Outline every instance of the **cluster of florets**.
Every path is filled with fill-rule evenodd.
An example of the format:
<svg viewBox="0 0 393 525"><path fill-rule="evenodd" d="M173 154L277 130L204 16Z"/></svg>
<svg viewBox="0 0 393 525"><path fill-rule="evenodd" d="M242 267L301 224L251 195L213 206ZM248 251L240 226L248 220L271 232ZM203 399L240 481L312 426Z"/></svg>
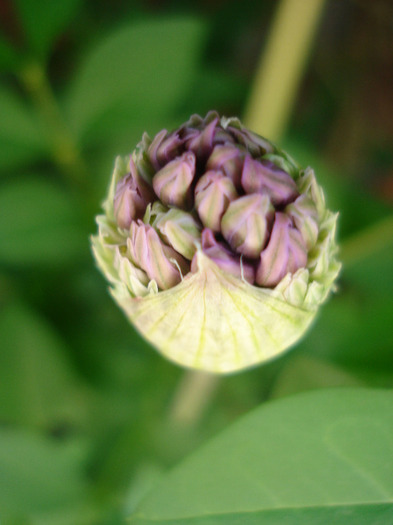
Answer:
<svg viewBox="0 0 393 525"><path fill-rule="evenodd" d="M195 116L174 132L161 131L151 140L145 135L130 160L128 173L117 182L114 193L113 206L114 217L120 232L124 232L126 256L139 271L138 277L142 282L155 281L161 290L173 287L188 273L196 271L196 250L201 250L224 271L257 286L271 288L276 286L288 273L292 274L307 265L308 255L316 243L319 231L317 206L309 194L302 193L299 187L299 170L295 163L286 156L280 155L271 143L246 129L221 120L215 112L210 112L205 119Z"/></svg>

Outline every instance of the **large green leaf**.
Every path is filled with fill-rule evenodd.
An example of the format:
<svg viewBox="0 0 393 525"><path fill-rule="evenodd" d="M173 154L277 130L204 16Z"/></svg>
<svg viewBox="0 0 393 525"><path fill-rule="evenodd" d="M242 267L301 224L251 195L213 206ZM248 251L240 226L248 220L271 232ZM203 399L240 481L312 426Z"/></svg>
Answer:
<svg viewBox="0 0 393 525"><path fill-rule="evenodd" d="M393 393L389 391L344 388L310 392L268 403L249 414L190 457L163 479L141 503L131 523L141 525L156 523L163 525L207 525L220 524L231 525L270 524L290 525L331 523L365 525L380 525L393 522L393 413L392 409Z"/></svg>
<svg viewBox="0 0 393 525"><path fill-rule="evenodd" d="M43 515L47 513L61 510L65 511L70 506L80 504L86 496L86 483L84 469L84 463L86 459L86 448L83 443L75 441L56 442L52 439L44 437L36 433L19 430L0 429L0 498L1 518L11 520L4 523L34 523L23 520L36 514Z"/></svg>
<svg viewBox="0 0 393 525"><path fill-rule="evenodd" d="M27 106L12 90L4 86L0 86L0 113L1 117L0 136L0 169L13 168L20 166L28 162L44 156L48 151L48 145L43 128L39 120L32 107Z"/></svg>
<svg viewBox="0 0 393 525"><path fill-rule="evenodd" d="M59 3L52 0L16 0L16 3L28 43L31 51L39 56L44 56L48 53L53 42L67 26L76 14L81 3L81 0L61 0Z"/></svg>
<svg viewBox="0 0 393 525"><path fill-rule="evenodd" d="M87 248L87 234L82 230L80 214L76 203L66 190L58 185L41 177L33 175L29 178L25 177L2 183L0 190L0 239L0 262L28 266L39 264L47 266L55 264L60 265L65 264L80 257Z"/></svg>
<svg viewBox="0 0 393 525"><path fill-rule="evenodd" d="M106 130L107 136L113 135L120 126L135 127L135 123L143 121L145 127L152 118L155 122L163 116L168 116L180 103L193 78L194 71L205 31L205 25L197 18L168 18L141 20L117 30L106 38L88 55L77 76L70 92L67 106L69 118L74 129L80 137L89 132L91 136L100 135Z"/></svg>

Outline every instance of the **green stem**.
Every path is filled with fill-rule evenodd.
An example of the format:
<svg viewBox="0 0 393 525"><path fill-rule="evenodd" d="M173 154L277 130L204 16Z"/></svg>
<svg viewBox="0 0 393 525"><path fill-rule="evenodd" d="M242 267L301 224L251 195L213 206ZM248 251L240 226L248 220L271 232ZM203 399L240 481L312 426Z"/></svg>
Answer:
<svg viewBox="0 0 393 525"><path fill-rule="evenodd" d="M274 141L278 141L285 133L303 74L312 45L313 39L321 17L325 0L281 0L278 6L267 43L265 51L262 55L256 73L249 101L245 113L244 123L248 127Z"/></svg>
<svg viewBox="0 0 393 525"><path fill-rule="evenodd" d="M261 57L260 66L257 71L250 99L246 109L244 121L246 126L274 140L279 139L285 131L312 42L322 11L325 0L306 1L302 0L281 0L277 12L266 48ZM169 419L173 423L188 427L195 427L201 418L219 383L219 377L196 371L188 371L184 375L176 391Z"/></svg>
<svg viewBox="0 0 393 525"><path fill-rule="evenodd" d="M340 257L344 264L345 265L351 265L377 252L390 244L393 244L393 216L390 216L362 230L345 241L341 244Z"/></svg>
<svg viewBox="0 0 393 525"><path fill-rule="evenodd" d="M19 73L20 79L26 90L30 95L42 118L49 133L49 139L51 144L53 159L56 164L72 184L81 187L87 187L89 175L89 171L81 155L77 145L65 122L60 110L43 66L36 62L31 62L24 67Z"/></svg>
<svg viewBox="0 0 393 525"><path fill-rule="evenodd" d="M189 370L184 373L176 390L170 411L169 418L170 422L177 426L190 429L198 424L206 408L217 388L219 383L219 376L195 370Z"/></svg>

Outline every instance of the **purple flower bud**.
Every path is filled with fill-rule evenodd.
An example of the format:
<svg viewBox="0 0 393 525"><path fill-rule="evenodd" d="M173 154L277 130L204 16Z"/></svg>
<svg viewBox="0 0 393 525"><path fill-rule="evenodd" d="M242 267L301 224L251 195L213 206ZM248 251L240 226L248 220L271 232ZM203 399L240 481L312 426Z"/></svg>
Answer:
<svg viewBox="0 0 393 525"><path fill-rule="evenodd" d="M305 242L307 249L309 250L314 247L314 246L317 241L319 231L318 224L318 215L316 206L310 197L304 194L303 194L285 208L285 212L291 217L296 227L301 234Z"/></svg>
<svg viewBox="0 0 393 525"><path fill-rule="evenodd" d="M177 158L165 165L161 170L157 172L153 178L153 187L155 192L159 198L164 204L186 209L190 206L191 196L191 192L190 188L195 174L195 156L193 152L185 152L182 156Z"/></svg>
<svg viewBox="0 0 393 525"><path fill-rule="evenodd" d="M274 215L274 209L267 195L253 194L255 195L245 195L231 202L222 218L221 225L222 234L233 250L250 258L257 258L264 247L269 236L270 230Z"/></svg>
<svg viewBox="0 0 393 525"><path fill-rule="evenodd" d="M200 238L200 223L196 221L191 214L175 208L172 208L165 212L161 212L157 218L151 225L158 230L166 244L171 246L185 258L191 260L196 250L197 244Z"/></svg>
<svg viewBox="0 0 393 525"><path fill-rule="evenodd" d="M238 143L244 146L250 153L254 157L260 157L265 154L273 151L274 149L269 141L258 135L249 130L242 128L242 129L232 126L228 126L228 130L237 139Z"/></svg>
<svg viewBox="0 0 393 525"><path fill-rule="evenodd" d="M241 183L246 193L250 194L255 193L267 194L274 206L287 204L295 199L298 195L297 187L295 182L289 174L279 168L271 162L263 159L255 160L248 154L245 159L241 179Z"/></svg>
<svg viewBox="0 0 393 525"><path fill-rule="evenodd" d="M130 159L130 173L121 179L116 186L113 206L115 218L117 223L121 228L128 229L132 221L143 217L147 204L153 200L153 193L149 186L139 175L132 159Z"/></svg>
<svg viewBox="0 0 393 525"><path fill-rule="evenodd" d="M183 275L189 272L189 265L184 258L173 249L162 242L154 228L145 224L141 220L132 222L130 230L130 235L127 240L127 245L130 257L133 263L143 269L151 280L155 280L159 288L164 290L172 287L179 283Z"/></svg>
<svg viewBox="0 0 393 525"><path fill-rule="evenodd" d="M227 208L230 202L234 200L238 195L232 180L224 175L221 171L208 171L200 178L195 188L195 207L201 220L205 227L209 228L216 232L220 232L221 219Z"/></svg>
<svg viewBox="0 0 393 525"><path fill-rule="evenodd" d="M202 231L201 238L201 244L202 250L218 267L232 275L239 278L243 278L252 285L255 280L255 272L252 265L242 260L240 256L234 255L229 248L225 247L223 244L216 241L214 234L210 229L206 228ZM193 272L197 271L197 260L195 255L191 264L191 271Z"/></svg>
<svg viewBox="0 0 393 525"><path fill-rule="evenodd" d="M148 149L148 155L152 165L157 172L161 167L175 158L183 141L176 132L170 134L165 130L163 130L156 135Z"/></svg>
<svg viewBox="0 0 393 525"><path fill-rule="evenodd" d="M235 146L230 144L223 145L216 145L206 164L206 170L220 170L233 181L236 188L240 188L240 181L245 153Z"/></svg>
<svg viewBox="0 0 393 525"><path fill-rule="evenodd" d="M229 132L225 130L220 127L216 127L213 143L215 145L220 145L218 144L226 145L235 144L235 140L234 138Z"/></svg>
<svg viewBox="0 0 393 525"><path fill-rule="evenodd" d="M275 219L270 239L266 247L262 252L260 256L260 261L256 275L256 283L262 286L272 287L278 284L288 272L294 274L298 269L306 266L307 262L307 251L305 243L299 231L293 227L291 219L284 213L276 212Z"/></svg>
<svg viewBox="0 0 393 525"><path fill-rule="evenodd" d="M193 137L187 142L187 148L195 153L196 157L201 161L206 160L209 156L213 148L213 141L217 124L220 118L215 118L201 131Z"/></svg>

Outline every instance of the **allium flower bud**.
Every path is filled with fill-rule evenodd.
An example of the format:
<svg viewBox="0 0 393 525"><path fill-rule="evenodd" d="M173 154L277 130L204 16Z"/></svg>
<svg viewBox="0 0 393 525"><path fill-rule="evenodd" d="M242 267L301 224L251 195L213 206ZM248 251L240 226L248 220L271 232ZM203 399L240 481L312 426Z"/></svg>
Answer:
<svg viewBox="0 0 393 525"><path fill-rule="evenodd" d="M221 170L226 176L230 178L236 187L240 186L241 169L243 165L244 153L239 147L231 144L218 144L213 150L207 162L206 166L208 170Z"/></svg>
<svg viewBox="0 0 393 525"><path fill-rule="evenodd" d="M186 262L173 248L163 243L154 228L145 224L141 221L131 223L130 236L127 240L127 246L130 258L133 263L145 271L150 280L155 280L158 286L162 289L170 288L179 283L182 277L182 273L188 270Z"/></svg>
<svg viewBox="0 0 393 525"><path fill-rule="evenodd" d="M132 158L130 161L130 173L118 182L116 189L114 200L114 212L118 225L122 228L128 229L133 220L143 217L147 204L149 203L153 193L145 182L137 172Z"/></svg>
<svg viewBox="0 0 393 525"><path fill-rule="evenodd" d="M275 286L282 280L285 275L289 273L294 274L300 268L305 268L307 261L307 251L305 242L298 230L294 228L289 217L285 213L276 212L274 223L268 245L260 254L260 261L257 272L256 279L257 284L264 286Z"/></svg>
<svg viewBox="0 0 393 525"><path fill-rule="evenodd" d="M245 160L241 177L241 183L244 189L247 194L259 193L269 196L271 201L274 205L281 205L293 201L298 194L296 184L289 174L275 166L272 162L264 160L254 160L251 156L247 156Z"/></svg>
<svg viewBox="0 0 393 525"><path fill-rule="evenodd" d="M177 134L168 134L167 130L163 130L157 134L149 148L147 152L150 160L155 170L157 171L164 165L172 159L173 159L175 155L183 141Z"/></svg>
<svg viewBox="0 0 393 525"><path fill-rule="evenodd" d="M193 136L188 142L187 145L188 149L194 152L198 159L202 160L206 160L211 151L213 146L213 142L216 126L219 120L218 118L215 118L198 133Z"/></svg>
<svg viewBox="0 0 393 525"><path fill-rule="evenodd" d="M140 332L168 358L184 366L220 373L227 373L253 366L279 355L302 336L331 290L340 267L336 259L335 229L337 215L326 209L323 193L311 168L301 169L289 155L264 138L244 128L239 120L220 118L217 113L211 112L204 118L194 115L174 132L162 131L151 140L145 133L130 159L118 157L102 215L97 218L99 230L92 243L97 264L110 282L112 295Z"/></svg>
<svg viewBox="0 0 393 525"><path fill-rule="evenodd" d="M214 234L210 229L207 228L202 231L201 238L201 248L204 254L208 256L217 266L226 272L238 278L240 278L252 284L255 279L255 271L252 265L242 261L240 257L233 254L229 248L220 243L215 239ZM196 256L193 260L191 266L191 272L198 272L198 257Z"/></svg>
<svg viewBox="0 0 393 525"><path fill-rule="evenodd" d="M179 253L189 260L193 259L201 233L201 229L198 223L191 214L175 208L171 208L166 212L161 214L153 224L168 245L171 246Z"/></svg>
<svg viewBox="0 0 393 525"><path fill-rule="evenodd" d="M230 203L225 213L222 218L221 225L222 234L234 251L251 258L257 258L266 244L274 214L274 209L267 195L254 194L242 196Z"/></svg>
<svg viewBox="0 0 393 525"><path fill-rule="evenodd" d="M232 180L221 172L212 170L205 173L199 180L195 188L195 205L200 219L203 225L219 233L221 226L221 220L230 202L234 200L238 195Z"/></svg>
<svg viewBox="0 0 393 525"><path fill-rule="evenodd" d="M191 152L185 152L182 156L171 161L153 176L153 187L156 194L164 204L175 206L182 208L186 208L190 198L190 187L195 174L195 155Z"/></svg>

